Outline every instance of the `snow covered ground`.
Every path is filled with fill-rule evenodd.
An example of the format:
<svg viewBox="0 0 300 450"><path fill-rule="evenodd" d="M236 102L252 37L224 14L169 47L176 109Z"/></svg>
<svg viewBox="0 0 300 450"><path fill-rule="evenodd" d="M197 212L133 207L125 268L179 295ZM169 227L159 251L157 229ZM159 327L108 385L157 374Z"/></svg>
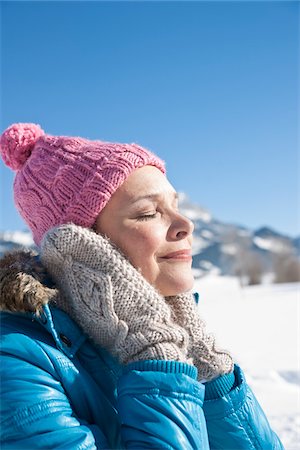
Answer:
<svg viewBox="0 0 300 450"><path fill-rule="evenodd" d="M247 379L261 404L273 428L278 434L284 445L286 450L300 450L300 283L273 285L265 285L241 288L236 278L209 275L196 281L195 287L200 295L199 306L201 315L207 323L207 328L215 334L220 347L230 350L236 360L241 366L246 374Z"/></svg>

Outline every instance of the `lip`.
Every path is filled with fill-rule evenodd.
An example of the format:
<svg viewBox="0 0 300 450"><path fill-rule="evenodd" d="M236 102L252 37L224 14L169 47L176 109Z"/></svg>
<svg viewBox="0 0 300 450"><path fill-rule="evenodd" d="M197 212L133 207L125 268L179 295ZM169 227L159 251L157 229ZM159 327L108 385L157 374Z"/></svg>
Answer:
<svg viewBox="0 0 300 450"><path fill-rule="evenodd" d="M192 259L191 249L185 249L170 253L162 257L162 259L171 260L173 259L176 260L191 261Z"/></svg>

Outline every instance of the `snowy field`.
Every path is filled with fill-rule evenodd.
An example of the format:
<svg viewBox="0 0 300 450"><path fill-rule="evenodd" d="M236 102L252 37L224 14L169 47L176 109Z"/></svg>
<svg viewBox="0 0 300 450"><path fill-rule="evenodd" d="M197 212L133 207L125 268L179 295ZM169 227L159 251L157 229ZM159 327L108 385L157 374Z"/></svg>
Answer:
<svg viewBox="0 0 300 450"><path fill-rule="evenodd" d="M265 285L241 288L236 278L209 275L196 281L195 287L200 295L199 306L201 315L207 323L207 328L215 334L220 347L230 350L236 360L241 366L246 374L247 379L263 408L273 428L278 434L284 445L286 450L300 450L300 283L269 285Z"/></svg>

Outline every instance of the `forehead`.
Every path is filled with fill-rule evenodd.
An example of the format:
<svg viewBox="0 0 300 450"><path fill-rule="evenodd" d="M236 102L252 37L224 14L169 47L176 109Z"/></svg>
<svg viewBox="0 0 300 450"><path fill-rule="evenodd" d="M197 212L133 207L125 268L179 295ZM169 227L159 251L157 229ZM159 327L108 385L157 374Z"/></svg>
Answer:
<svg viewBox="0 0 300 450"><path fill-rule="evenodd" d="M155 167L151 166L146 166L141 168L134 171L120 187L116 192L120 197L131 202L136 201L145 196L149 197L152 196L157 196L169 194L173 196L175 192L174 188L170 183L167 178L160 170Z"/></svg>

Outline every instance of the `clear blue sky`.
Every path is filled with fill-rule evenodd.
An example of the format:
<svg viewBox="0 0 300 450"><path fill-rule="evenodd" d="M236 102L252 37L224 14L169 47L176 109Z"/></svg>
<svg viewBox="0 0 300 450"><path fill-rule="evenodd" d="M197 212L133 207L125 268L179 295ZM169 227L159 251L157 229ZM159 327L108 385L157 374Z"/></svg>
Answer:
<svg viewBox="0 0 300 450"><path fill-rule="evenodd" d="M299 184L299 157L297 148L299 111L299 2L87 2L11 2L1 2L2 14L1 131L14 122L37 122L47 133L83 136L87 138L139 143L151 149L166 160L169 178L177 190L185 191L191 200L209 209L216 218L254 228L266 225L293 236L299 234L299 211L297 203L297 188ZM13 173L1 163L0 229L24 229L24 225L14 208L12 200Z"/></svg>

